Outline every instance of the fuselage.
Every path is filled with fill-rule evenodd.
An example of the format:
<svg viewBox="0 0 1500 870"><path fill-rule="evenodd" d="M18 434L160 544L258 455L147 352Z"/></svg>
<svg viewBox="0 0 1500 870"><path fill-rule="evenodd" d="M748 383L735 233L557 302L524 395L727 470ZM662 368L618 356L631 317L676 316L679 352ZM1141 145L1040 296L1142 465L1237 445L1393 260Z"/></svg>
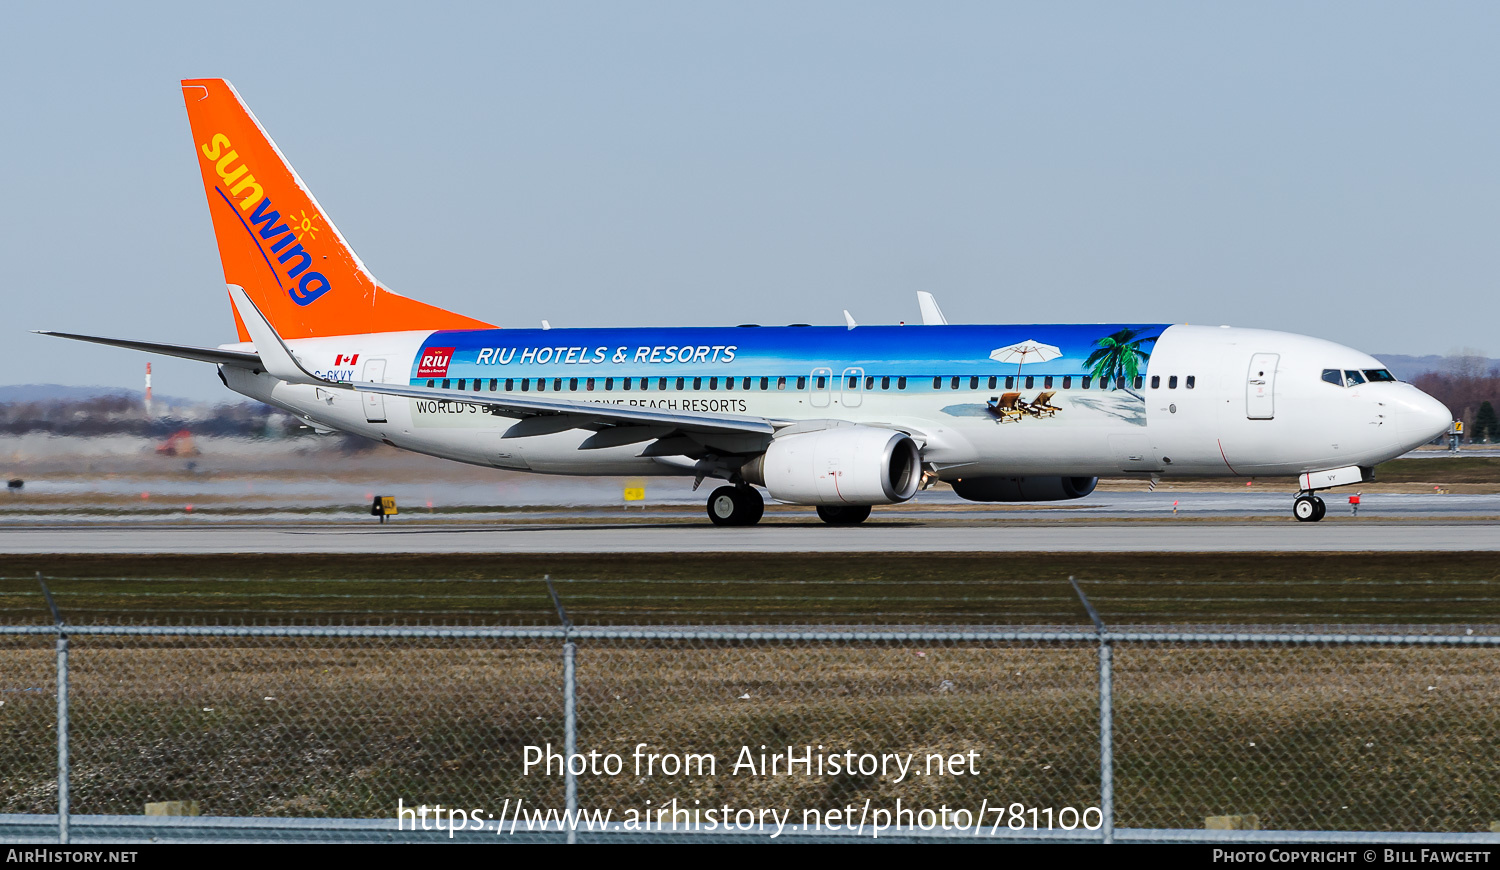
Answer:
<svg viewBox="0 0 1500 870"><path fill-rule="evenodd" d="M1376 465L1438 436L1450 422L1447 409L1418 389L1390 378L1381 362L1366 354L1325 340L1268 330L1159 324L1015 325L488 330L392 332L287 341L302 365L320 378L452 389L480 396L509 393L782 421L833 420L905 430L921 443L923 463L942 479L984 475L1203 476L1293 475L1333 468ZM548 430L547 424L487 413L480 403L401 398L287 383L243 369L224 367L225 383L240 393L283 407L318 426L362 435L407 449L484 466L560 474L688 474L691 462L643 452L641 443L581 450L589 429ZM1011 412L1013 407L1036 409L1039 400L1048 412Z"/></svg>

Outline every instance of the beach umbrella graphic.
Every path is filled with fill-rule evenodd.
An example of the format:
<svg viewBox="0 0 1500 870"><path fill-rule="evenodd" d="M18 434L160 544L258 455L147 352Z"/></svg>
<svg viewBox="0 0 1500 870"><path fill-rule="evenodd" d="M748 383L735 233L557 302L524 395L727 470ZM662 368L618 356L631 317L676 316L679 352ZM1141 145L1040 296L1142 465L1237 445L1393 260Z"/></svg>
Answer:
<svg viewBox="0 0 1500 870"><path fill-rule="evenodd" d="M1021 366L1029 362L1043 362L1052 360L1062 356L1062 351L1055 346L1028 340L993 350L990 355L990 359L999 362L1018 362L1018 377L1021 371Z"/></svg>

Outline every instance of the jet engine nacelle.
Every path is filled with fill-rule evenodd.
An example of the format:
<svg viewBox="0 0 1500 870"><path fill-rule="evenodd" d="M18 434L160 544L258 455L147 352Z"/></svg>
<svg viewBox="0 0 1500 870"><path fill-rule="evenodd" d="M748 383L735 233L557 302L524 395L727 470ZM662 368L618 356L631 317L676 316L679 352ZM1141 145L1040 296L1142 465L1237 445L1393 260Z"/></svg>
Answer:
<svg viewBox="0 0 1500 870"><path fill-rule="evenodd" d="M951 485L957 495L969 501L988 502L1047 501L1077 499L1088 495L1094 491L1099 479L1090 477L1018 477L999 476L995 477L968 477L952 481Z"/></svg>
<svg viewBox="0 0 1500 870"><path fill-rule="evenodd" d="M892 504L908 500L916 493L921 477L920 448L909 435L888 429L854 425L790 434L773 439L764 454L740 469L745 481L766 487L773 498L788 503L810 505L865 505Z"/></svg>

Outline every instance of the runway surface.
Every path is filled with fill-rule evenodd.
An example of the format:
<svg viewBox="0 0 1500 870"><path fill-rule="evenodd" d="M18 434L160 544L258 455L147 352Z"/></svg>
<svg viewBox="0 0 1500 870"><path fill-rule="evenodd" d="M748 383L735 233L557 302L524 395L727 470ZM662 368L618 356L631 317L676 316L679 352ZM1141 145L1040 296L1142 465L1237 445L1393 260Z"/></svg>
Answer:
<svg viewBox="0 0 1500 870"><path fill-rule="evenodd" d="M1035 552L1297 552L1500 551L1500 522L1447 522L1351 521L1302 524L1289 520L1251 523L1217 522L1084 522L1015 525L905 522L834 528L819 523L762 525L750 528L719 528L707 524L655 523L608 525L367 525L137 525L0 527L0 554L78 553L118 554L207 553L636 553L659 552L708 553L765 552L993 552L1008 558Z"/></svg>

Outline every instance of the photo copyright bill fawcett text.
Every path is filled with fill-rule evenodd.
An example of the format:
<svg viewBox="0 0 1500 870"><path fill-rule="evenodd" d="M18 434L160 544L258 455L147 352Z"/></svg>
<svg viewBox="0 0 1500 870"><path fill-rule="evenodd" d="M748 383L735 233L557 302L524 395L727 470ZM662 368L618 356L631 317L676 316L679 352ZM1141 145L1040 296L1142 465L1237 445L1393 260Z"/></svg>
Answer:
<svg viewBox="0 0 1500 870"><path fill-rule="evenodd" d="M446 832L450 838L464 831L509 835L553 831L670 833L721 832L760 834L775 838L787 833L839 833L878 838L883 835L942 832L983 836L1018 830L1096 830L1104 823L1098 807L1038 807L1021 802L981 798L974 806L918 805L899 798L852 800L838 806L799 808L787 806L740 806L728 801L706 801L663 795L637 805L567 809L533 803L524 798L502 798L490 807L463 807L398 799L398 829ZM730 758L712 752L688 753L660 752L641 742L628 753L587 752L564 756L549 744L524 746L521 760L523 776L543 778L621 777L678 779L866 776L897 785L921 777L968 777L980 775L982 756L976 751L938 753L834 751L819 744L787 747L743 746Z"/></svg>

